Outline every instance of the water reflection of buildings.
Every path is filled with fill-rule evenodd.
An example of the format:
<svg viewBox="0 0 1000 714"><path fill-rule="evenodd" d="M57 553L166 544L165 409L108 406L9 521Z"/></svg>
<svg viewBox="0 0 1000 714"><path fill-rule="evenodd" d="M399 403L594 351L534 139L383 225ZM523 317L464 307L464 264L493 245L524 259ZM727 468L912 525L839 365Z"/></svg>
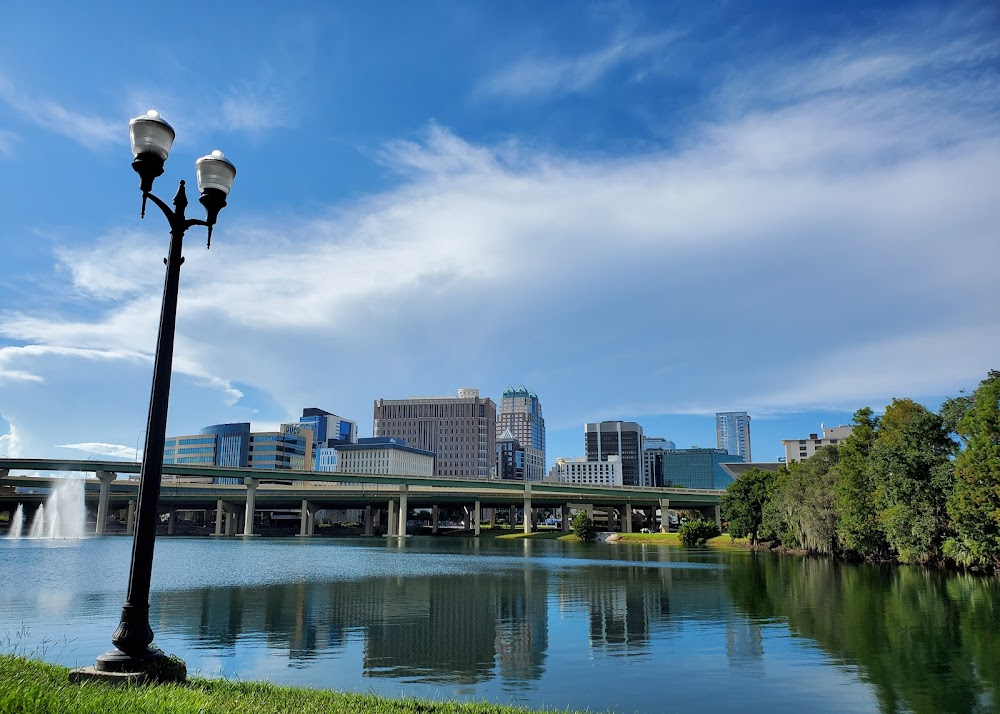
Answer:
<svg viewBox="0 0 1000 714"><path fill-rule="evenodd" d="M367 676L426 679L459 683L477 683L498 674L505 679L536 679L541 676L547 645L546 570L527 568L521 577L507 573L471 578L457 575L422 578L397 577L348 582L263 586L255 588L217 588L169 593L153 604L158 631L196 633L200 647L234 649L240 638L261 632L269 648L287 650L292 664L343 649L353 633L364 641L364 671Z"/></svg>
<svg viewBox="0 0 1000 714"><path fill-rule="evenodd" d="M287 651L291 667L306 666L311 659L343 651L350 641L363 642L363 669L366 676L473 685L499 676L506 681L530 682L542 678L549 641L548 608L550 588L563 613L578 613L588 625L591 647L609 653L650 654L653 642L682 635L691 623L713 623L720 638L725 633L725 655L733 667L762 662L761 630L732 607L718 571L656 563L599 565L551 570L526 563L522 571L501 570L490 574L371 578L359 581L203 589L160 595L153 605L157 631L195 633L200 647L235 650L242 638L262 638L270 650Z"/></svg>

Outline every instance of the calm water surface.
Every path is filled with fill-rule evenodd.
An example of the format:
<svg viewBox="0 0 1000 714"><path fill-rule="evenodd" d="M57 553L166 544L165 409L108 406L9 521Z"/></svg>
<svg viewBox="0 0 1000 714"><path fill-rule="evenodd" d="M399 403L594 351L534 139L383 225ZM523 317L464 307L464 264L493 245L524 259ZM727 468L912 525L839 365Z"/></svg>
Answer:
<svg viewBox="0 0 1000 714"><path fill-rule="evenodd" d="M485 700L536 706L629 712L749 711L788 712L991 712L1000 709L1000 585L998 581L910 569L852 566L766 554L657 546L418 538L395 540L274 539L235 540L160 538L156 547L151 616L158 646L185 659L191 673L386 694ZM16 649L68 666L89 664L109 646L124 599L131 539L113 537L75 541L0 541L0 650Z"/></svg>

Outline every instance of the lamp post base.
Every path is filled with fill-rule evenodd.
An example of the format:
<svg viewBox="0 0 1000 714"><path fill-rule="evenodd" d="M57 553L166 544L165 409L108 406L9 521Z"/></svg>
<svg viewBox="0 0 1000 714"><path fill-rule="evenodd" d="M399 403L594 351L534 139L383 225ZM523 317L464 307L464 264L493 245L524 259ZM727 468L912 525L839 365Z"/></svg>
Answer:
<svg viewBox="0 0 1000 714"><path fill-rule="evenodd" d="M151 647L137 654L129 654L117 649L111 650L99 656L93 666L72 670L69 675L69 682L74 683L96 680L100 681L127 684L182 682L186 680L186 667L182 661L174 657L170 657L157 648Z"/></svg>

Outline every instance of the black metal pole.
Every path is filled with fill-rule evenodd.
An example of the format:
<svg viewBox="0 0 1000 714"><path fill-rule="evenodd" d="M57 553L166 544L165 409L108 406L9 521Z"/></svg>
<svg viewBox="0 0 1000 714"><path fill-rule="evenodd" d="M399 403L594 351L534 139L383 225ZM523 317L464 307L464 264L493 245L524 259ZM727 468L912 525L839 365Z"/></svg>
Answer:
<svg viewBox="0 0 1000 714"><path fill-rule="evenodd" d="M98 657L94 667L100 671L123 672L141 670L165 655L159 650L149 646L154 637L149 621L149 595L162 473L162 463L167 420L180 272L183 236L190 223L184 217L187 200L182 180L173 201L175 209L172 213L158 201L170 223L171 230L159 329L155 358L145 444L140 475L137 521L134 534L128 589L120 623L111 640L116 648Z"/></svg>

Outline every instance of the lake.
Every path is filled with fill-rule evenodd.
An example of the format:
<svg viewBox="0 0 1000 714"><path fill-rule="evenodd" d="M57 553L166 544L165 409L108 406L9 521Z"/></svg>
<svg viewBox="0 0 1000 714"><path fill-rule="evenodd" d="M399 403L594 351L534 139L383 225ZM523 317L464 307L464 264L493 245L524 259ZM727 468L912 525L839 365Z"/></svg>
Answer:
<svg viewBox="0 0 1000 714"><path fill-rule="evenodd" d="M192 674L437 699L473 699L525 705L627 712L754 711L783 712L991 712L1000 709L1000 581L910 568L836 564L823 560L723 549L453 537L394 539L221 539L161 537L156 544L150 618L158 646L185 659ZM111 537L60 541L0 540L0 647L70 666L87 665L108 648L124 602L131 538Z"/></svg>

